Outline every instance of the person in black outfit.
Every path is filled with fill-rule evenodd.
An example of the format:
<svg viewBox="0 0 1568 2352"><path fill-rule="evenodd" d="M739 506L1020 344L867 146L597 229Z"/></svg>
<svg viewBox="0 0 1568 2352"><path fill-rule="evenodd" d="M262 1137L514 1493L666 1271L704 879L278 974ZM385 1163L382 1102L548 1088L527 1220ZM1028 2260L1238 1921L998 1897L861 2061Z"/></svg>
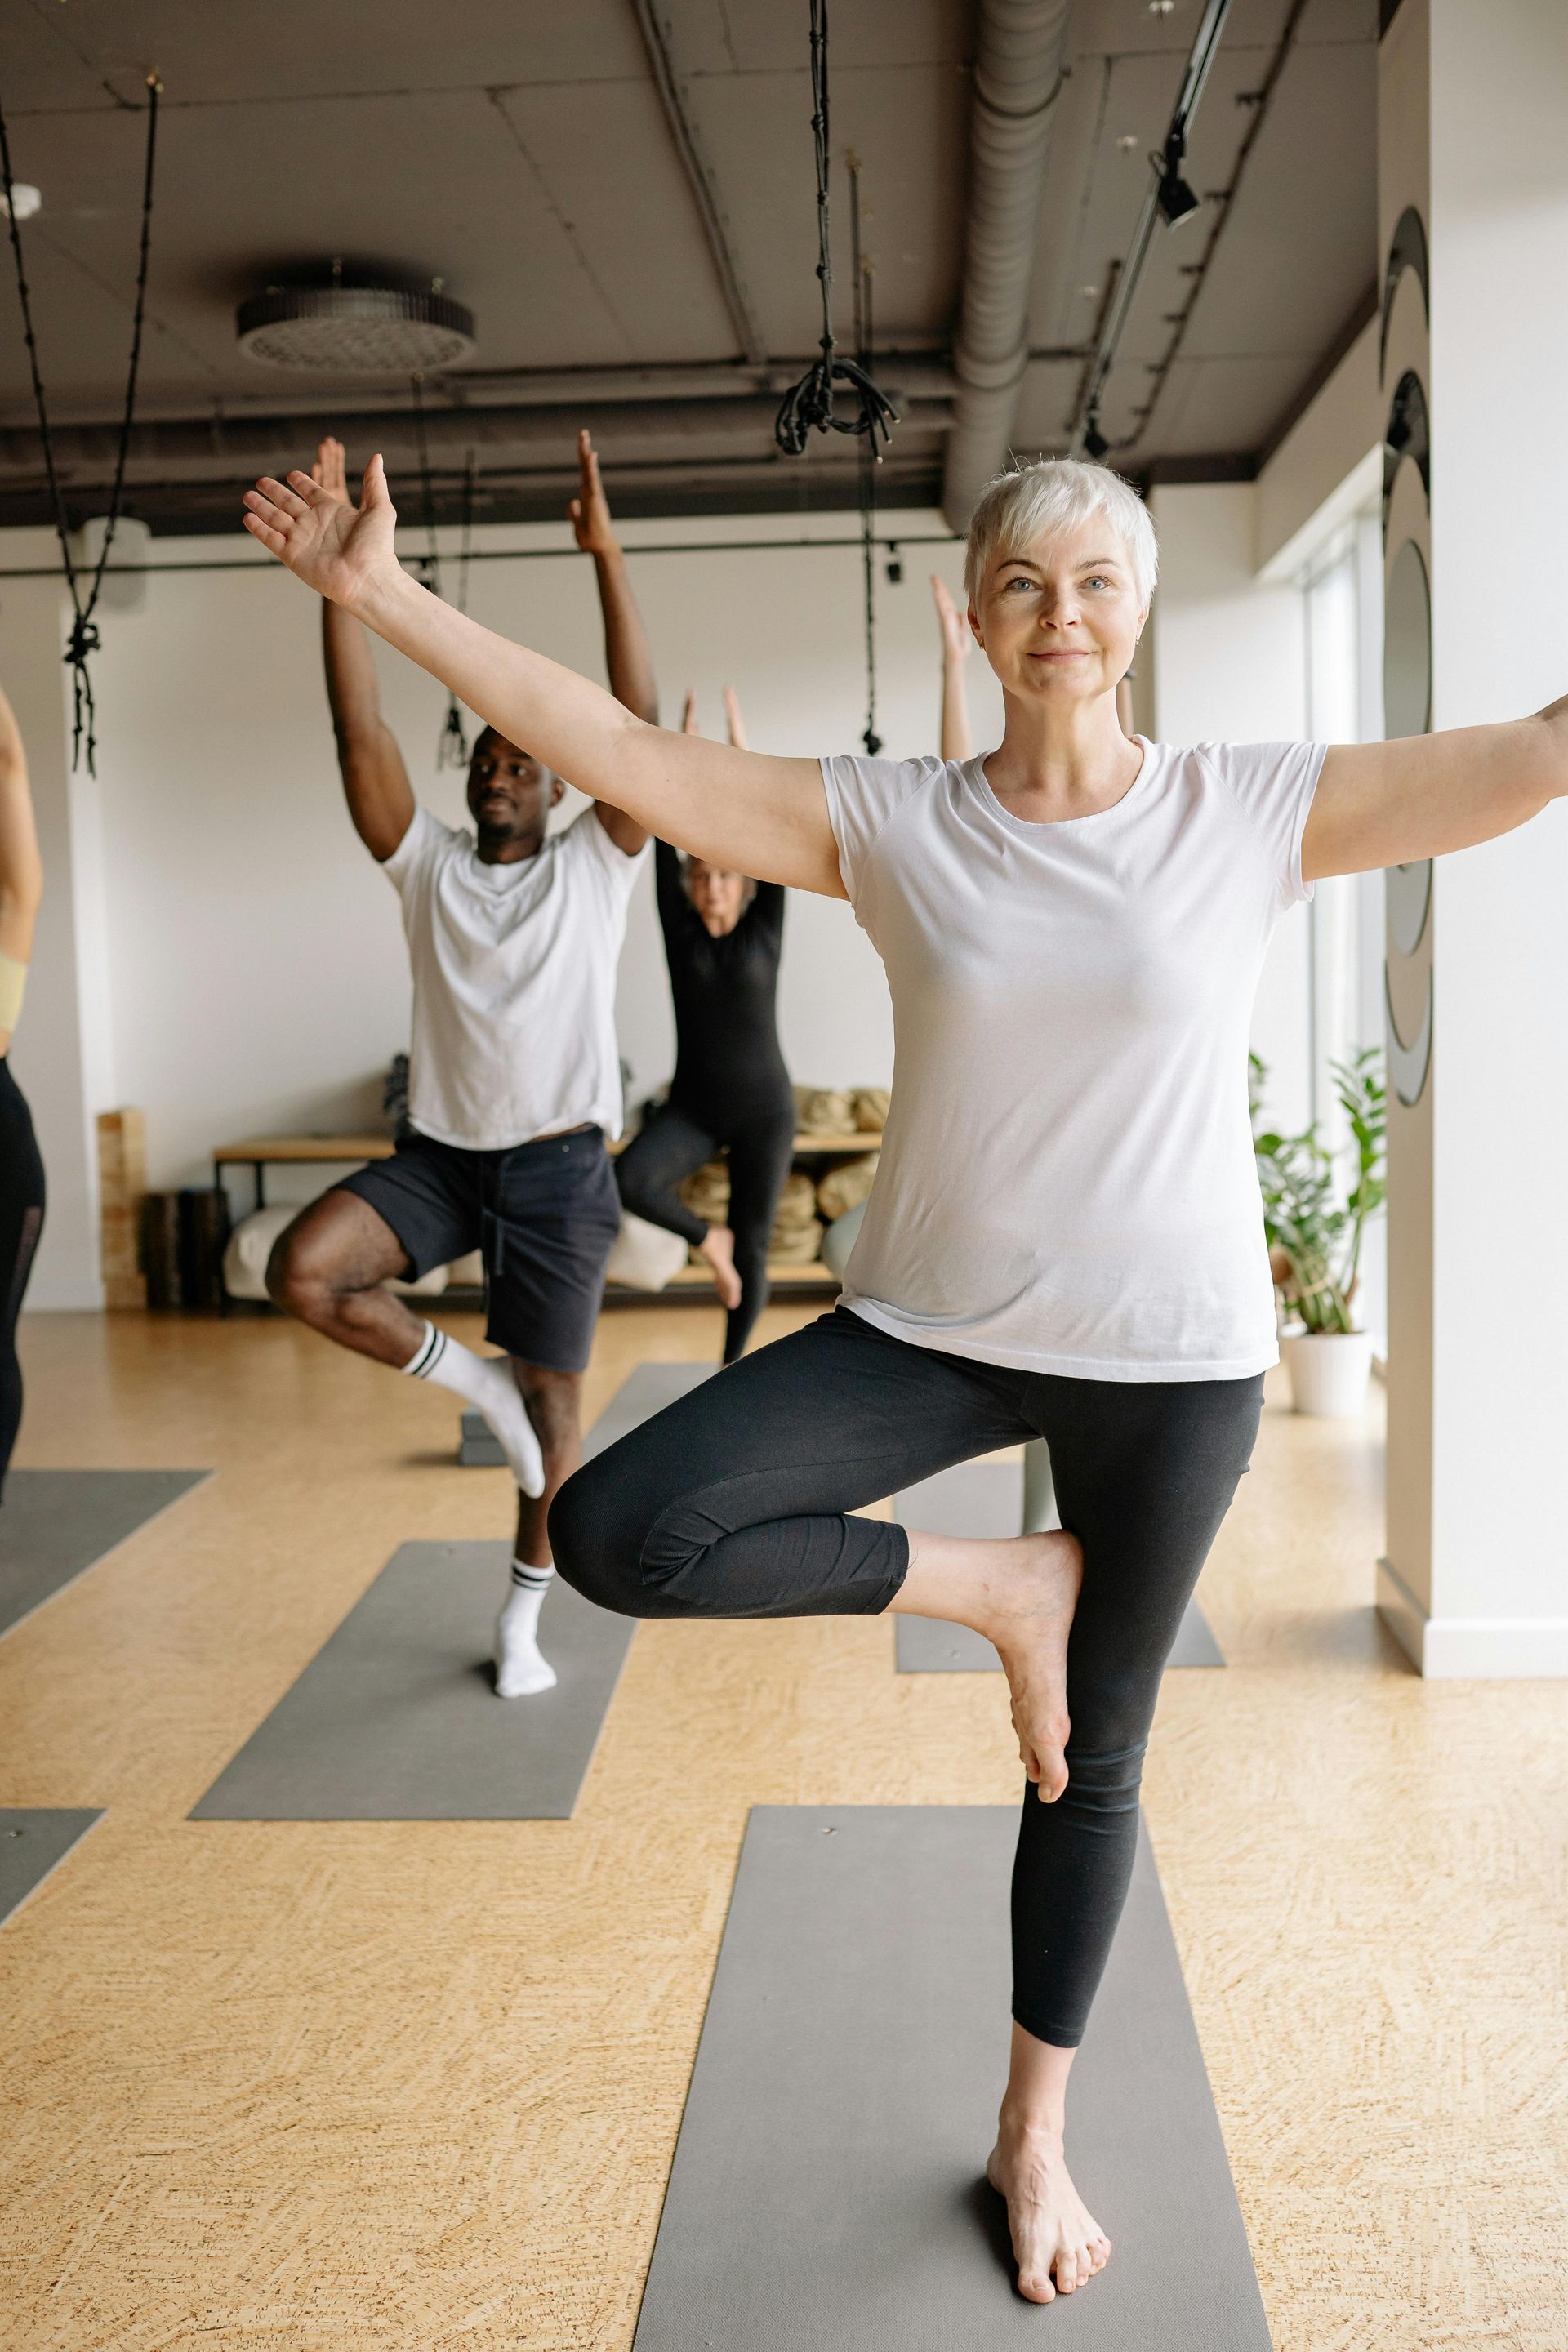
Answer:
<svg viewBox="0 0 1568 2352"><path fill-rule="evenodd" d="M21 1419L24 1384L16 1345L17 1322L45 1213L44 1171L26 1102L10 1070L7 1048L19 1014L42 887L42 874L24 746L9 702L0 690L0 1496Z"/></svg>
<svg viewBox="0 0 1568 2352"><path fill-rule="evenodd" d="M616 1173L626 1209L680 1236L710 1260L728 1315L722 1362L737 1360L769 1295L767 1259L770 1234L793 1151L795 1107L776 1028L776 993L784 909L784 888L710 866L658 840L655 850L658 908L670 977L677 1027L677 1066L668 1096L620 1158ZM731 1188L729 1225L708 1225L680 1197L679 1183L722 1150L727 1152ZM744 748L744 735L733 690L725 688L731 743ZM684 731L695 733L694 697L688 696Z"/></svg>

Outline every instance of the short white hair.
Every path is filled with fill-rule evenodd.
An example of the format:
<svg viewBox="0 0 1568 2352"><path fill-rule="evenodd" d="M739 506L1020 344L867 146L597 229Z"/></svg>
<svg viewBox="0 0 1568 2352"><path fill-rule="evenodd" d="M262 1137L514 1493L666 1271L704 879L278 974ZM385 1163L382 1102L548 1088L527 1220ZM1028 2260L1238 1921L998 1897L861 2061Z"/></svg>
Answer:
<svg viewBox="0 0 1568 2352"><path fill-rule="evenodd" d="M1008 467L987 483L973 512L968 533L964 573L965 590L973 601L995 559L1022 554L1039 540L1063 534L1101 512L1126 548L1141 607L1146 609L1152 595L1158 574L1158 548L1152 520L1142 498L1129 483L1106 466L1079 459L1042 459Z"/></svg>

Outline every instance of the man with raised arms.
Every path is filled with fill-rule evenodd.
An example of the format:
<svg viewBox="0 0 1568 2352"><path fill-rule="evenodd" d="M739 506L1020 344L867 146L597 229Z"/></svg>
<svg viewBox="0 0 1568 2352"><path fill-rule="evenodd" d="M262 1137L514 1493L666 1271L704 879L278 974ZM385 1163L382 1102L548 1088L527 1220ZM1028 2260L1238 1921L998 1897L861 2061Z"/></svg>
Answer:
<svg viewBox="0 0 1568 2352"><path fill-rule="evenodd" d="M479 1410L501 1444L520 1493L510 1588L497 1624L497 1693L508 1698L541 1692L556 1681L536 1639L541 1602L553 1575L546 1518L554 1493L581 1461L580 1391L620 1212L605 1137L618 1132L624 1113L613 1008L616 963L647 835L643 825L601 800L553 835L545 827L564 784L539 757L487 726L476 740L466 791L474 830L450 828L416 803L396 741L382 716L370 643L362 624L337 604L323 603L323 652L341 774L353 826L400 896L414 982L408 1134L389 1160L363 1168L307 1208L279 1239L268 1273L275 1301L342 1346L453 1391ZM639 630L615 626L631 597L605 566L623 568L585 434L573 523L599 569L613 688L644 718L652 684ZM488 1289L487 1338L505 1353L483 1358L415 1313L385 1286L388 1277L417 1277L477 1248L483 1249ZM347 507L343 448L332 438L321 442L311 479Z"/></svg>

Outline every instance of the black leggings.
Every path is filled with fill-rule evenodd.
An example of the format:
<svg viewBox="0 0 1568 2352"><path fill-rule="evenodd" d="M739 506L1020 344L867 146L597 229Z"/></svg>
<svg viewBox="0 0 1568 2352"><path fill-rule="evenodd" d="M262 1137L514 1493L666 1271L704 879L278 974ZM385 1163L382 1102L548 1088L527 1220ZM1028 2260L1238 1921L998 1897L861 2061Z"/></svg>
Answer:
<svg viewBox="0 0 1568 2352"><path fill-rule="evenodd" d="M635 1431L567 1481L553 1504L549 1527L558 1571L595 1603L631 1615L739 1617L879 1612L896 1597L908 1567L908 1537L897 1524L846 1515L973 1455L1041 1435L1048 1442L1062 1523L1084 1546L1085 1573L1068 1654L1068 1787L1053 1805L1026 1789L1013 1883L1014 2016L1037 2039L1068 2048L1079 2042L1124 1899L1134 1857L1142 1762L1165 1662L1207 1552L1247 1463L1260 1412L1261 1376L1224 1381L1126 1383L1025 1374L896 1341L842 1307L800 1332L757 1351Z"/></svg>
<svg viewBox="0 0 1568 2352"><path fill-rule="evenodd" d="M728 1313L723 1359L726 1366L739 1359L757 1318L768 1300L767 1262L769 1240L793 1150L795 1118L793 1097L787 1093L720 1119L670 1100L659 1108L616 1162L622 1203L633 1213L700 1246L709 1228L681 1200L678 1185L727 1145L731 1189L729 1223L734 1237L734 1258L742 1286L741 1303Z"/></svg>
<svg viewBox="0 0 1568 2352"><path fill-rule="evenodd" d="M23 1402L23 1380L16 1346L17 1322L43 1220L45 1202L44 1171L26 1101L12 1076L7 1058L0 1055L0 1496L19 1426Z"/></svg>

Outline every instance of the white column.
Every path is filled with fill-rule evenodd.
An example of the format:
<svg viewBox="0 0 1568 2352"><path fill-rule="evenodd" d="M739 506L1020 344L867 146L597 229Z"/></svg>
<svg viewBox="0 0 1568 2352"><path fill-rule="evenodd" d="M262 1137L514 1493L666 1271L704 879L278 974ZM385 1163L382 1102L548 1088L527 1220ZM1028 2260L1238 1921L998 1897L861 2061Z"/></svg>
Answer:
<svg viewBox="0 0 1568 2352"><path fill-rule="evenodd" d="M1568 1148L1568 810L1562 804L1506 839L1388 878L1391 1113L1389 1525L1378 1597L1384 1616L1424 1674L1460 1677L1568 1674L1568 1569L1560 1469L1568 1389L1554 1278ZM1383 398L1394 425L1385 493L1389 732L1420 726L1420 563L1430 580L1430 724L1445 729L1522 716L1568 690L1563 550L1568 543L1568 459L1555 421L1568 367L1568 319L1559 296L1568 235L1568 10L1549 0L1405 0L1381 44L1380 231L1385 286Z"/></svg>
<svg viewBox="0 0 1568 2352"><path fill-rule="evenodd" d="M94 1118L110 1101L105 907L97 818L98 787L84 770L71 773L69 677L62 660L68 600L58 577L0 581L0 677L15 709L26 750L45 869L45 892L24 1012L10 1051L11 1068L29 1101L46 1168L48 1208L26 1303L29 1310L97 1307L102 1305ZM52 533L7 533L6 569L49 566L58 559Z"/></svg>

